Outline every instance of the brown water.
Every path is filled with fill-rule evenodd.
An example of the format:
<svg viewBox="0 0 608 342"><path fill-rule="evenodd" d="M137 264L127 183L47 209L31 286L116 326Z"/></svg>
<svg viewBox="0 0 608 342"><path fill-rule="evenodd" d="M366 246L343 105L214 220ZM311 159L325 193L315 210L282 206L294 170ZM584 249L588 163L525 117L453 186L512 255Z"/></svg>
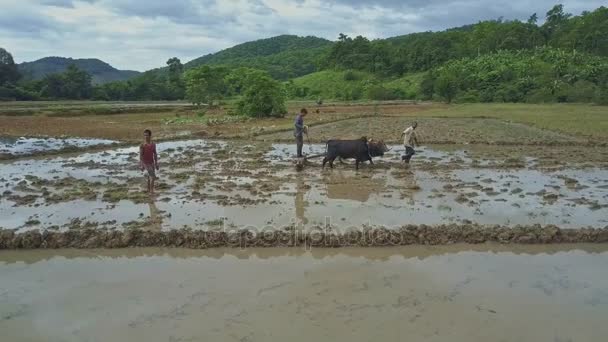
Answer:
<svg viewBox="0 0 608 342"><path fill-rule="evenodd" d="M608 247L583 245L551 247L520 246L501 247L483 245L473 246L342 249L227 249L200 251L183 250L137 249L102 251L0 251L0 329L3 341L369 341L407 340L415 341L604 341L608 331Z"/></svg>

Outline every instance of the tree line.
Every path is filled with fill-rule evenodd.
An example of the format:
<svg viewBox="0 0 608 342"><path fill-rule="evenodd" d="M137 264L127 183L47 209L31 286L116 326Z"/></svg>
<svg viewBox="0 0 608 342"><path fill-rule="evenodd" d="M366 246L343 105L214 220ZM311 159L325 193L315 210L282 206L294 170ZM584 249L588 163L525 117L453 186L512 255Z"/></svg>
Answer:
<svg viewBox="0 0 608 342"><path fill-rule="evenodd" d="M525 22L516 20L510 21L498 19L439 32L424 32L386 39L371 41L361 35L354 38L341 34L324 59L321 65L321 69L362 70L386 77L396 77L409 73L430 70L452 60L475 57L504 50L513 51L534 49L543 46L569 51L578 51L600 56L608 57L608 8L601 7L592 12L583 12L579 17L564 12L563 5L557 5L546 13L546 19L543 25L537 25L538 17L535 13Z"/></svg>
<svg viewBox="0 0 608 342"><path fill-rule="evenodd" d="M177 58L170 58L164 68L152 70L132 79L92 86L90 75L72 65L62 73L48 75L41 80L29 81L21 78L10 52L0 48L0 99L32 100L45 99L144 100L188 100L194 103L212 105L227 97L239 97L238 111L250 115L282 115L284 98L311 98L328 97L347 100L367 99L382 100L410 98L466 102L590 102L605 103L608 91L608 8L604 7L576 16L564 12L563 5L556 5L546 13L544 23L538 26L538 15L534 14L526 21L492 20L439 32L426 32L379 40L370 40L361 36L353 38L340 34L336 43L328 44L319 38L307 37L300 41L291 36L282 36L244 44L217 54L203 57L185 65ZM293 77L319 70L344 72L338 81L345 87L335 86L330 94L298 85L298 79ZM416 74L416 84L405 89L398 86L400 79ZM317 85L327 81L320 78Z"/></svg>

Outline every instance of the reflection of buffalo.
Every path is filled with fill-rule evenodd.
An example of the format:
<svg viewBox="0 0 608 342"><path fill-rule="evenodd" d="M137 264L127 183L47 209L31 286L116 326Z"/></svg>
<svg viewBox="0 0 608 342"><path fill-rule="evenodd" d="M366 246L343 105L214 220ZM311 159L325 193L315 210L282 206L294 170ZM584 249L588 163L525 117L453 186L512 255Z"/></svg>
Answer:
<svg viewBox="0 0 608 342"><path fill-rule="evenodd" d="M333 173L325 180L326 184L326 196L331 199L345 199L363 202L368 201L371 195L375 193L380 193L385 187L386 182L384 178L378 179L362 178L355 175L349 176L345 176L341 171L336 173Z"/></svg>
<svg viewBox="0 0 608 342"><path fill-rule="evenodd" d="M373 165L372 157L377 156L382 156L389 150L385 143L381 140L376 141L372 139L368 140L365 136L360 139L354 140L329 140L326 144L326 154L323 163L323 168L328 161L332 169L333 167L333 162L336 158L345 159L355 159L356 170L358 168L360 162L369 161Z"/></svg>

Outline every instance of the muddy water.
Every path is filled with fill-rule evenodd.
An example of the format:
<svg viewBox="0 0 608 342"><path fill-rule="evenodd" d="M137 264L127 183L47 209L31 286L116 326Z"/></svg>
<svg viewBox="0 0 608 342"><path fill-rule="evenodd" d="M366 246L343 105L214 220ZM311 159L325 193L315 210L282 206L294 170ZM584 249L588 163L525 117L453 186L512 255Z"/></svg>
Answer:
<svg viewBox="0 0 608 342"><path fill-rule="evenodd" d="M402 340L404 336L413 341L602 341L608 333L605 318L608 314L608 251L599 246L517 247L513 250L485 245L476 246L340 249L236 249L204 251L148 249L79 252L74 250L0 252L0 331L6 341L189 341L212 340L232 341L311 340L365 341Z"/></svg>
<svg viewBox="0 0 608 342"><path fill-rule="evenodd" d="M363 225L399 226L405 224L475 223L508 225L553 224L566 228L603 227L608 224L608 169L591 166L542 170L534 157L522 156L514 166L505 167L505 158L479 155L465 147L437 148L421 148L408 169L399 164L400 147L396 146L372 167L366 166L357 172L351 162L344 165L336 163L336 169L321 171L318 158L301 172L296 172L291 160L295 145L256 143L252 145L221 141L185 140L157 144L161 159L157 196L151 198L142 193L144 177L137 167L138 160L137 147L115 149L60 157L21 160L0 163L0 227L23 230L38 229L72 229L84 226L114 228L135 226L166 230L175 228L216 229L223 225L253 228L280 228L295 224L307 226L331 224L335 228L359 228ZM304 150L311 154L323 153L325 146L314 144Z"/></svg>
<svg viewBox="0 0 608 342"><path fill-rule="evenodd" d="M0 154L21 155L28 155L36 152L53 151L77 147L77 148L111 144L116 143L116 141L104 139L93 139L71 138L30 138L22 137L18 138L8 137L0 137Z"/></svg>

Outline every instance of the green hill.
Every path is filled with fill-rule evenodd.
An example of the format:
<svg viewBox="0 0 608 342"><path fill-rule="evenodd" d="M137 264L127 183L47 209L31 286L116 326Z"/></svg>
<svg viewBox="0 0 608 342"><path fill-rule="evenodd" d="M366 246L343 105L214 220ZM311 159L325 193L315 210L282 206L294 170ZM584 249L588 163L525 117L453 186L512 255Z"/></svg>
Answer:
<svg viewBox="0 0 608 342"><path fill-rule="evenodd" d="M325 70L303 76L292 80L287 83L287 90L290 97L315 99L319 98L326 99L355 100L364 98L366 87L377 82L377 79L370 73L358 71L347 71Z"/></svg>
<svg viewBox="0 0 608 342"><path fill-rule="evenodd" d="M360 36L352 38L341 34L337 41L328 52L321 65L326 69L358 70L371 72L382 77L398 77L404 74L430 70L450 61L465 58L472 58L505 50L509 51L532 50L538 47L545 46L557 49L581 52L608 58L608 7L602 7L576 15L565 13L563 5L557 5L547 12L542 25L538 25L539 15L533 14L527 21L509 20L491 20L438 32L428 32L416 33L384 39L370 40Z"/></svg>
<svg viewBox="0 0 608 342"><path fill-rule="evenodd" d="M372 99L379 100L408 99L416 99L420 97L420 85L423 80L426 73L417 73L405 75L396 79L384 78L379 78L368 72L356 71L351 70L347 71L324 70L297 78L286 83L287 92L291 98L346 100Z"/></svg>
<svg viewBox="0 0 608 342"><path fill-rule="evenodd" d="M473 58L467 58L451 61L424 76L424 95L449 101L468 102L528 102L532 103L551 102L574 102L608 104L608 57L604 57L573 51L545 47L532 50L512 51L502 51Z"/></svg>
<svg viewBox="0 0 608 342"><path fill-rule="evenodd" d="M306 37L300 37L292 35L283 35L270 38L258 40L237 45L227 49L195 59L185 64L186 69L205 64L210 65L224 65L230 67L250 67L268 71L274 78L284 80L308 74L317 70L318 62L332 45L331 41L324 39L310 36Z"/></svg>
<svg viewBox="0 0 608 342"><path fill-rule="evenodd" d="M404 95L403 97L407 99L416 99L420 97L421 91L421 84L426 74L425 72L418 73L408 74L396 79L384 82L384 86L389 89L393 89Z"/></svg>
<svg viewBox="0 0 608 342"><path fill-rule="evenodd" d="M75 64L78 68L91 74L92 78L94 84L101 84L114 81L121 81L130 79L140 74L139 72L127 70L119 70L104 62L98 59L76 59L60 57L46 57L35 61L22 63L18 65L18 69L25 79L32 80L43 79L46 75L64 72L70 64Z"/></svg>

